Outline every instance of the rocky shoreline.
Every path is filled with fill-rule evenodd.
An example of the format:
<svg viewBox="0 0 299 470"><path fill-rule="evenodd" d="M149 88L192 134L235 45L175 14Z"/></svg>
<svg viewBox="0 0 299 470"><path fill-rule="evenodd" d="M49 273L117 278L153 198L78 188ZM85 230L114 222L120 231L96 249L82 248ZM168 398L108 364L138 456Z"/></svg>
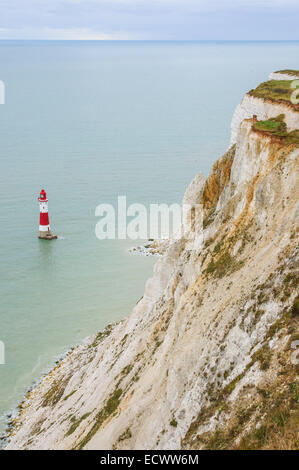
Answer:
<svg viewBox="0 0 299 470"><path fill-rule="evenodd" d="M168 240L159 240L149 239L147 243L145 245L135 246L129 249L129 253L134 254L138 254L144 256L158 256L158 257L163 255L166 249L167 243L168 245Z"/></svg>

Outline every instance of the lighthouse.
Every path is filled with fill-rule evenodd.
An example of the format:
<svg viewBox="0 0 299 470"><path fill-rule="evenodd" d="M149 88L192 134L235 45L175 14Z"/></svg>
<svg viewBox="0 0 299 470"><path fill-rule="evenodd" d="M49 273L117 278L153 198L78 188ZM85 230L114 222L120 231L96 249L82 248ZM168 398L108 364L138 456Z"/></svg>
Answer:
<svg viewBox="0 0 299 470"><path fill-rule="evenodd" d="M43 188L38 199L40 210L40 220L38 236L41 239L51 240L57 238L57 235L52 234L50 230L50 227L48 211L48 201L47 197L46 192Z"/></svg>

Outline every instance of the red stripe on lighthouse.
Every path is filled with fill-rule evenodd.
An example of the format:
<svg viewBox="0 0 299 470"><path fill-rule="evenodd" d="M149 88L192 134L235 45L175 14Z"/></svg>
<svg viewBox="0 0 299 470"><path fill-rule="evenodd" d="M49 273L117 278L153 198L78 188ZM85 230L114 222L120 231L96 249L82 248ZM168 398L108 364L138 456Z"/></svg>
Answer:
<svg viewBox="0 0 299 470"><path fill-rule="evenodd" d="M42 213L41 211L40 216L40 225L49 225L49 218L48 213Z"/></svg>

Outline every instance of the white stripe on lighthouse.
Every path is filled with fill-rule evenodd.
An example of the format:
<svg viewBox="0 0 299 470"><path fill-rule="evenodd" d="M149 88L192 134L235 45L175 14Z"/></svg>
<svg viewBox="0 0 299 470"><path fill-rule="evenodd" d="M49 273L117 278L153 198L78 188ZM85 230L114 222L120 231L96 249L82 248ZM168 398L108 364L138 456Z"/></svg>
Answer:
<svg viewBox="0 0 299 470"><path fill-rule="evenodd" d="M44 213L48 212L48 203L46 202L40 202L40 212Z"/></svg>
<svg viewBox="0 0 299 470"><path fill-rule="evenodd" d="M50 225L39 225L39 231L41 231L45 232L50 231Z"/></svg>

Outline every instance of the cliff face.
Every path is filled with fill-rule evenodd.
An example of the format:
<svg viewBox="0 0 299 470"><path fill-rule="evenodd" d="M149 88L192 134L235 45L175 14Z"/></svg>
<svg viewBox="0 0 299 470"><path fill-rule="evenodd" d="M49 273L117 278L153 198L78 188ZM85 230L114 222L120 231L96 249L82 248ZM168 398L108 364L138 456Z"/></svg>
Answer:
<svg viewBox="0 0 299 470"><path fill-rule="evenodd" d="M203 228L189 240L170 240L163 255L155 265L153 277L146 284L144 296L127 319L90 339L89 343L75 349L26 397L14 427L8 449L138 449L294 447L296 440L294 420L298 419L295 412L298 395L293 343L298 325L298 225L298 165L299 149L294 145L288 145L252 130L252 115L277 116L277 109L259 100L258 109L253 101L244 121L239 111L233 122L233 144L229 150L214 166L207 180L198 174L187 190L183 200L203 206ZM294 129L299 129L298 114L289 119ZM203 235L203 246L199 247L196 241L199 235Z"/></svg>

